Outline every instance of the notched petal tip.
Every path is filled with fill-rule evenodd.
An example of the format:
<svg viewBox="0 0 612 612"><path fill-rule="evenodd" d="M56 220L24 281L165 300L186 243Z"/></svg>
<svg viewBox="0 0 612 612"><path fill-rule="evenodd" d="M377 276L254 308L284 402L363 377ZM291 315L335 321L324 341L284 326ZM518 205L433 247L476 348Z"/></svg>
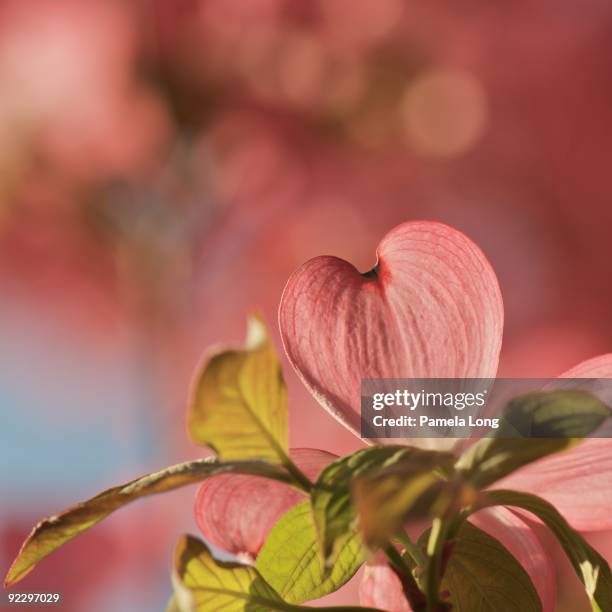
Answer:
<svg viewBox="0 0 612 612"><path fill-rule="evenodd" d="M362 378L494 377L497 369L503 325L503 303L496 277L486 258L476 245L459 231L437 222L409 222L396 227L382 240L377 250L378 264L365 274L355 274L355 266L335 257L319 257L309 261L291 276L283 293L279 310L279 324L284 347L289 360L306 386L323 406L355 433L359 431L360 387ZM385 291L370 291L373 281Z"/></svg>

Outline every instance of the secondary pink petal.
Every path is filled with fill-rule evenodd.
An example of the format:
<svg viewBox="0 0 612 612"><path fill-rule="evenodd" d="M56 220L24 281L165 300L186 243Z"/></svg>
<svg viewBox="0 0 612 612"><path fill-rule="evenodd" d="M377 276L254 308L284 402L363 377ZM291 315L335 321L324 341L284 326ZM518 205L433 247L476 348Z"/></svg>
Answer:
<svg viewBox="0 0 612 612"><path fill-rule="evenodd" d="M196 522L205 537L213 544L230 553L254 559L261 548L269 531L284 513L305 498L303 494L287 485L263 478L243 475L221 475L206 480L200 487L196 496L195 507ZM337 456L324 451L312 449L292 449L291 457L300 469L311 479L316 479L323 468L334 460Z"/></svg>
<svg viewBox="0 0 612 612"><path fill-rule="evenodd" d="M575 366L561 375L560 378L612 378L612 353L608 353L584 361Z"/></svg>
<svg viewBox="0 0 612 612"><path fill-rule="evenodd" d="M359 588L359 599L361 606L378 608L390 612L411 612L411 608L403 592L400 580L397 576L390 568L383 558L380 558L366 565L364 575Z"/></svg>
<svg viewBox="0 0 612 612"><path fill-rule="evenodd" d="M290 361L305 384L321 404L355 433L359 432L360 386L361 378L495 377L503 327L503 305L496 277L485 256L465 235L445 225L431 222L409 222L396 227L380 243L377 250L378 263L372 271L361 275L349 262L330 256L313 258L292 275L284 291L279 312L279 320L284 346Z"/></svg>
<svg viewBox="0 0 612 612"><path fill-rule="evenodd" d="M508 477L496 483L494 488L514 489L535 494L551 502L574 528L581 531L594 531L612 529L612 444L610 439L589 439L569 451L543 459L517 471Z"/></svg>
<svg viewBox="0 0 612 612"><path fill-rule="evenodd" d="M612 529L612 440L606 438L586 440L571 450L544 458L517 471L508 477L496 483L495 488L510 488L533 493L542 497L554 505L574 528L583 531L595 531ZM563 378L612 378L612 353L585 361L562 375Z"/></svg>
<svg viewBox="0 0 612 612"><path fill-rule="evenodd" d="M541 599L543 612L553 612L555 600L555 572L553 564L534 531L524 521L509 510L503 507L496 507L479 511L470 517L469 521L498 540L514 556L529 575Z"/></svg>

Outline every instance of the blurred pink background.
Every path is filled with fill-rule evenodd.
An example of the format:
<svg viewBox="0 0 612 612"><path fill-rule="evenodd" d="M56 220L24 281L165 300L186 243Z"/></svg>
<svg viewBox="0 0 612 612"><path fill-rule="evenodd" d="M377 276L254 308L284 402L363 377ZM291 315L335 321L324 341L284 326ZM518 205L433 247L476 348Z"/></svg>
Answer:
<svg viewBox="0 0 612 612"><path fill-rule="evenodd" d="M248 310L259 307L275 330L276 309L286 278L303 261L320 253L341 256L365 271L374 264L376 243L394 225L410 219L437 219L463 230L482 247L498 273L507 310L501 376L552 376L587 357L612 350L611 281L612 4L599 0L554 3L416 2L397 0L189 0L165 1L1 0L0 5L0 345L0 569L4 572L35 521L113 484L206 452L188 443L184 427L187 386L201 352L212 343L241 343ZM23 589L63 590L65 610L161 610L171 590L168 572L177 534L196 531L192 513L193 488L129 506L45 561L22 584ZM287 367L293 446L317 446L340 454L361 446L310 398ZM578 610L574 582L564 580L562 610Z"/></svg>

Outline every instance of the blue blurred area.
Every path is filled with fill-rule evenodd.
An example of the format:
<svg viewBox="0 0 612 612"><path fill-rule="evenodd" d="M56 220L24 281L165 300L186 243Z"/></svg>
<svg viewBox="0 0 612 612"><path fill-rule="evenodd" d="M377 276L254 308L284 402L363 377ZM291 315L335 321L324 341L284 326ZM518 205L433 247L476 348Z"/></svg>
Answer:
<svg viewBox="0 0 612 612"><path fill-rule="evenodd" d="M3 465L13 467L4 472L0 487L0 495L14 504L30 504L38 498L61 497L107 484L110 475L125 473L133 466L142 468L152 461L162 433L155 427L160 408L156 406L141 374L145 364L137 363L128 346L106 347L106 351L70 330L54 326L54 322L44 319L45 310L29 309L27 304L15 304L5 301L0 308L0 332L4 349L0 354L0 446Z"/></svg>
<svg viewBox="0 0 612 612"><path fill-rule="evenodd" d="M0 310L0 336L4 340L0 352L0 521L3 544L0 554L0 566L3 574L16 551L15 545L43 515L57 512L106 488L166 465L171 453L163 418L164 411L156 394L146 353L138 349L138 337L118 333L115 337L90 334L53 315L36 303L29 304L5 290ZM148 500L140 506L128 509L82 537L84 550L94 549L97 558L94 564L80 552L76 556L81 581L95 580L109 572L109 578L83 597L66 592L63 610L81 609L86 600L88 610L161 610L171 591L168 568L172 548L164 544L164 553L138 561L139 550L146 549L150 526L159 524L159 504ZM51 556L24 583L24 588L34 588L38 585L54 588L70 584L70 579L58 577L56 563L67 563ZM181 532L180 515L189 516L191 511L189 497L183 498L181 511L166 515L169 529L159 534L161 546L171 531ZM116 559L123 547L135 549L129 558Z"/></svg>

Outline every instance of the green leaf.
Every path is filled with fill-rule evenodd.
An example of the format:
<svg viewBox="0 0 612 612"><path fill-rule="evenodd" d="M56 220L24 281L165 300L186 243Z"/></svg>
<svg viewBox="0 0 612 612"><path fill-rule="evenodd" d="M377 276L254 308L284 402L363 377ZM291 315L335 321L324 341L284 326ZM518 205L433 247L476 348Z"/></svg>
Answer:
<svg viewBox="0 0 612 612"><path fill-rule="evenodd" d="M592 607L595 612L607 612L612 610L612 577L609 566L605 559L583 539L581 535L573 529L556 509L549 503L534 495L514 491L500 490L493 490L483 494L482 501L479 508L495 505L514 506L528 511L544 522L557 538L582 582L590 599Z"/></svg>
<svg viewBox="0 0 612 612"><path fill-rule="evenodd" d="M497 540L465 520L452 545L452 553L441 583L441 592L448 591L450 594L449 601L454 612L498 612L502 610L514 610L524 612L539 612L542 608L539 597L530 577L508 550Z"/></svg>
<svg viewBox="0 0 612 612"><path fill-rule="evenodd" d="M208 360L197 375L189 407L188 426L191 437L196 443L209 446L224 460L261 459L276 463L287 463L288 442L287 407L287 394L280 363L265 326L259 317L249 317L247 338L244 350L230 350L217 353Z"/></svg>
<svg viewBox="0 0 612 612"><path fill-rule="evenodd" d="M320 475L311 493L311 498L318 537L326 564L331 564L353 530L356 515L352 501L352 486L355 479L379 469L401 463L407 470L409 466L427 466L428 470L438 465L443 469L452 465L452 454L424 450L403 446L377 446L361 450L349 456L341 458L328 466Z"/></svg>
<svg viewBox="0 0 612 612"><path fill-rule="evenodd" d="M109 489L56 515L44 519L37 524L24 543L17 557L10 568L5 579L5 584L10 585L22 579L42 559L84 531L92 527L117 509L139 498L168 491L203 480L214 475L228 472L261 476L289 483L293 480L283 468L262 462L244 462L220 463L215 459L203 459L176 465Z"/></svg>
<svg viewBox="0 0 612 612"><path fill-rule="evenodd" d="M203 542L191 536L183 536L177 545L173 577L175 588L175 596L181 612L209 612L213 610L230 610L234 612L290 612L302 610L315 610L323 612L353 612L371 610L366 608L347 607L310 608L296 605L283 601L279 594L267 583L255 567L232 562L224 562L215 559Z"/></svg>
<svg viewBox="0 0 612 612"><path fill-rule="evenodd" d="M300 603L321 597L337 590L350 579L364 562L362 547L356 532L351 533L339 551L333 567L330 572L326 572L324 561L321 555L314 524L310 502L304 501L291 509L280 519L268 535L267 539L256 560L256 567L269 584L289 603Z"/></svg>
<svg viewBox="0 0 612 612"><path fill-rule="evenodd" d="M401 531L406 521L429 517L441 516L454 509L458 511L466 502L475 498L474 491L460 483L449 482L442 479L438 473L430 468L397 464L372 475L357 480L354 485L354 496L359 518L359 527L365 544L371 549L383 546L397 533Z"/></svg>
<svg viewBox="0 0 612 612"><path fill-rule="evenodd" d="M191 536L182 536L176 548L173 580L175 587L175 597L181 610L185 612L207 612L214 609L228 609L234 611L262 612L291 610L292 606L284 602L271 586L267 584L254 567L233 562L224 562L215 560L203 542Z"/></svg>
<svg viewBox="0 0 612 612"><path fill-rule="evenodd" d="M493 430L495 436L481 439L466 450L456 463L456 469L463 473L475 486L483 488L527 464L552 453L564 450L576 444L596 430L612 413L608 407L590 393L579 390L556 390L545 392L535 392L514 399L505 407L499 429Z"/></svg>

